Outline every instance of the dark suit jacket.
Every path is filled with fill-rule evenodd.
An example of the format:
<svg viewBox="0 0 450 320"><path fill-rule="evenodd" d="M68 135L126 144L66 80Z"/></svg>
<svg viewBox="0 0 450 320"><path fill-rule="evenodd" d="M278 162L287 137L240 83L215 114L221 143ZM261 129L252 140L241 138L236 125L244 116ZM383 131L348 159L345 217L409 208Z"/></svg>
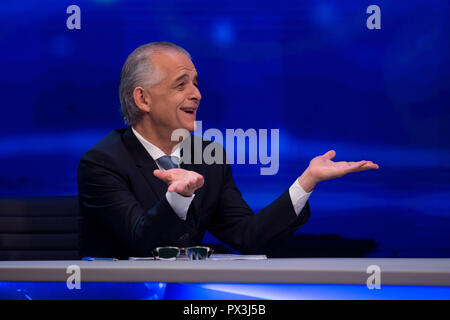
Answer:
<svg viewBox="0 0 450 320"><path fill-rule="evenodd" d="M181 220L172 209L165 197L167 185L153 175L153 170L157 169L156 163L137 139L130 128L113 131L84 154L80 161L78 169L78 186L81 216L80 256L111 257L126 259L130 256L150 256L154 248L160 246L176 246L183 247L200 244L206 230L241 253L265 253L282 238L291 234L309 219L310 211L308 202L299 215L295 214L287 188L276 200L256 214L250 208L244 200L235 184L229 164L180 164L183 169L195 171L204 176L205 184L195 192L195 196L189 208L186 221ZM203 148L212 141L202 141Z"/></svg>

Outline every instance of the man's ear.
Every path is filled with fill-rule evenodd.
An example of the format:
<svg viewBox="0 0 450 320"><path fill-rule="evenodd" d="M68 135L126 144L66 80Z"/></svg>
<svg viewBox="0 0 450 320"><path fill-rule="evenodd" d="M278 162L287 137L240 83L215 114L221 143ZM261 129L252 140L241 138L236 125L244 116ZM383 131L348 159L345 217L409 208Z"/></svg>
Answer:
<svg viewBox="0 0 450 320"><path fill-rule="evenodd" d="M134 101L137 107L142 111L146 112L150 112L151 103L151 99L150 95L147 90L146 91L143 87L137 86L133 91L133 95Z"/></svg>

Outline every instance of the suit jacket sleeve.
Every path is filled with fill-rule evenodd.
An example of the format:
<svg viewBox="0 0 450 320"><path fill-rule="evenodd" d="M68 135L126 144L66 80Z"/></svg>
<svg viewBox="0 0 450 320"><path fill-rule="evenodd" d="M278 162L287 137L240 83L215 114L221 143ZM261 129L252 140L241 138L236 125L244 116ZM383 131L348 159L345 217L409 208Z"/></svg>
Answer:
<svg viewBox="0 0 450 320"><path fill-rule="evenodd" d="M99 151L91 150L82 157L78 169L78 186L80 205L83 215L101 222L126 248L132 255L141 256L150 256L152 248L165 245L177 245L178 239L190 229L189 225L178 217L164 196L151 208L145 211L132 192L132 186L127 175L121 172L121 167L116 164L113 158Z"/></svg>
<svg viewBox="0 0 450 320"><path fill-rule="evenodd" d="M219 205L218 212L210 228L210 232L219 239L242 253L269 253L271 249L301 226L306 223L310 216L310 207L308 201L305 205L299 215L296 214L289 194L289 189L286 189L279 197L266 207L262 209L255 215L243 198L233 179L231 166L227 164L223 166L224 183L222 188Z"/></svg>

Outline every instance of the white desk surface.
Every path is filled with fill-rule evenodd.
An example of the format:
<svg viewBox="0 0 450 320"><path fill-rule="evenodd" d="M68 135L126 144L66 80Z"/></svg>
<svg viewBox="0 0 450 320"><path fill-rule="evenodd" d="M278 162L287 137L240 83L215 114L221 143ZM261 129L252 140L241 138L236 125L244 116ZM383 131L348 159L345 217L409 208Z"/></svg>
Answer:
<svg viewBox="0 0 450 320"><path fill-rule="evenodd" d="M365 285L368 278L367 268L371 265L379 265L381 272L381 283L385 285L411 285L450 286L450 259L438 259L374 258L285 258L281 259L219 261L204 260L196 261L129 261L125 260L109 261L0 261L0 281L66 281L70 274L66 272L69 265L79 265L81 272L81 281L96 282L144 282L215 283L289 283L358 284Z"/></svg>

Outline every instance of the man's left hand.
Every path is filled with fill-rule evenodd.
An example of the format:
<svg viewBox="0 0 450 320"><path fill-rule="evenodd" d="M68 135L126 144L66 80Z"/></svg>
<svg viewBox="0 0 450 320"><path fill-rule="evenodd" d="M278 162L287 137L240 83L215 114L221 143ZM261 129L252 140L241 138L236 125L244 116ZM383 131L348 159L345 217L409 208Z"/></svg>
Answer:
<svg viewBox="0 0 450 320"><path fill-rule="evenodd" d="M299 183L306 192L311 192L312 190L318 182L341 177L349 173L363 171L371 169L377 169L380 167L371 161L364 160L357 162L349 162L343 161L335 162L331 160L337 155L334 150L331 150L320 156L318 156L312 159L308 167L298 179Z"/></svg>

